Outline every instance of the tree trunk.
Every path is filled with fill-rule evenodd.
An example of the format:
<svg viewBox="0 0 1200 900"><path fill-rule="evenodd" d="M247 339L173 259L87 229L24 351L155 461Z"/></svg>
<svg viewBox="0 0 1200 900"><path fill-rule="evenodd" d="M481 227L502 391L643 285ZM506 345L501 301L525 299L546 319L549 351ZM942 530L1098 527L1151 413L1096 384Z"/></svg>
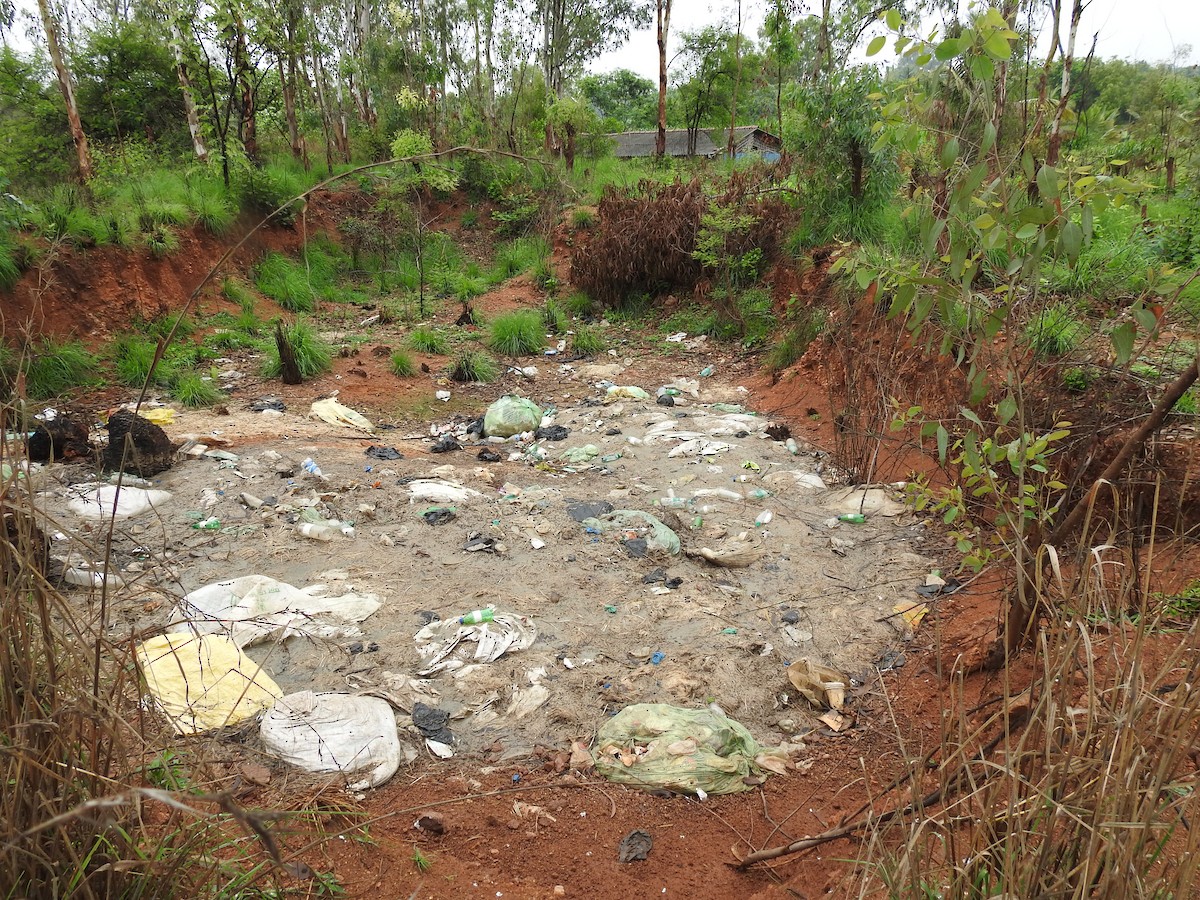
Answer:
<svg viewBox="0 0 1200 900"><path fill-rule="evenodd" d="M575 149L575 143L576 129L573 123L568 122L564 128L565 136L563 151L567 172L574 173Z"/></svg>
<svg viewBox="0 0 1200 900"><path fill-rule="evenodd" d="M297 385L302 382L302 376L298 365L293 347L283 329L282 323L277 321L274 337L281 364L281 378L284 384Z"/></svg>
<svg viewBox="0 0 1200 900"><path fill-rule="evenodd" d="M736 66L731 105L731 118L727 144L727 155L731 160L735 158L736 145L737 105L742 69L742 60L740 51L742 30L742 0L737 0L737 29L735 41L735 52Z"/></svg>
<svg viewBox="0 0 1200 900"><path fill-rule="evenodd" d="M75 98L72 78L63 56L59 38L59 24L49 6L49 0L38 0L38 6L52 63L56 73L58 84L66 105L69 127L77 155L80 178L85 182L92 180L93 172L88 141L81 123Z"/></svg>
<svg viewBox="0 0 1200 900"><path fill-rule="evenodd" d="M183 48L183 33L177 22L171 22L172 48L175 60L177 77L181 88L186 117L195 155L200 162L205 163L208 159L208 152L203 140L202 131Z"/></svg>
<svg viewBox="0 0 1200 900"><path fill-rule="evenodd" d="M1176 159L1173 155L1167 158L1165 167L1166 175L1166 192L1171 193L1175 192L1176 182Z"/></svg>
<svg viewBox="0 0 1200 900"><path fill-rule="evenodd" d="M240 15L231 7L233 33L230 37L233 45L235 79L238 102L239 125L238 132L248 158L252 161L257 161L259 156L257 138L256 105L256 93L253 81L253 70L249 57L245 33L245 25Z"/></svg>
<svg viewBox="0 0 1200 900"><path fill-rule="evenodd" d="M1048 82L1050 69L1060 44L1059 33L1063 0L1050 0L1052 11L1052 22L1050 47L1039 77L1035 120L1033 126L1027 130L1027 134L1036 135L1041 131L1048 99Z"/></svg>
<svg viewBox="0 0 1200 900"><path fill-rule="evenodd" d="M1064 59L1060 95L1048 141L1046 162L1047 166L1056 166L1062 141L1061 123L1069 101L1071 89L1071 77L1074 58L1074 51L1078 28L1084 4L1081 0L1073 0L1066 53Z"/></svg>
<svg viewBox="0 0 1200 900"><path fill-rule="evenodd" d="M657 13L656 24L659 72L658 114L655 155L661 159L665 154L666 148L666 105L667 83L667 47L671 10L673 0L656 0Z"/></svg>
<svg viewBox="0 0 1200 900"><path fill-rule="evenodd" d="M832 0L822 0L822 10L818 34L818 43L814 57L814 62L811 74L811 80L815 83L821 74L823 62L828 58L830 62L829 67L832 68L831 61L832 48L829 33L829 21L831 14L831 6Z"/></svg>

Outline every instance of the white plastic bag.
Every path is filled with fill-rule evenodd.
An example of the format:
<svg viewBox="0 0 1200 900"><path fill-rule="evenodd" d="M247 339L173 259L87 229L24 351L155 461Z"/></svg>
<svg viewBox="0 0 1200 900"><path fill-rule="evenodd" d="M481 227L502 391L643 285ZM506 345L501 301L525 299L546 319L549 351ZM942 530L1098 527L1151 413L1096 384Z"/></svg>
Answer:
<svg viewBox="0 0 1200 900"><path fill-rule="evenodd" d="M484 437L508 437L537 429L543 417L543 412L539 406L531 400L513 395L504 395L490 406L484 415L483 430Z"/></svg>
<svg viewBox="0 0 1200 900"><path fill-rule="evenodd" d="M347 786L352 790L362 790L384 784L395 774L403 757L394 714L387 701L374 697L303 691L282 697L263 717L260 734L266 748L283 761L311 772L339 772L361 776Z"/></svg>
<svg viewBox="0 0 1200 900"><path fill-rule="evenodd" d="M171 498L171 492L159 490L149 490L131 486L122 486L118 496L118 488L114 485L93 485L82 485L82 491L68 504L71 510L84 518L102 520L113 516L115 505L115 518L122 519L133 517L165 505Z"/></svg>
<svg viewBox="0 0 1200 900"><path fill-rule="evenodd" d="M317 418L330 424L335 425L354 428L370 433L375 431L373 424L359 413L339 403L336 399L329 398L312 402L310 409L310 418Z"/></svg>

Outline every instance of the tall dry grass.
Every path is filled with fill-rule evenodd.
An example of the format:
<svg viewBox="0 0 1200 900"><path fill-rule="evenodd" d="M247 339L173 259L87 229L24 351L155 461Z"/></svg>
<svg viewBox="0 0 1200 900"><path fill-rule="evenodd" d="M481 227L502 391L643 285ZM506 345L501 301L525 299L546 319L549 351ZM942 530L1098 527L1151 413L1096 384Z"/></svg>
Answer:
<svg viewBox="0 0 1200 900"><path fill-rule="evenodd" d="M1149 589L1149 563L1136 572L1111 544L1085 549L1078 575L1063 588L1038 639L1033 676L1023 684L1006 680L994 700L968 711L960 681L952 689L931 776L913 775L910 799L893 817L876 819L860 861L858 891L861 897L930 898L1179 898L1195 896L1200 847L1197 740L1200 735L1200 628L1169 619Z"/></svg>

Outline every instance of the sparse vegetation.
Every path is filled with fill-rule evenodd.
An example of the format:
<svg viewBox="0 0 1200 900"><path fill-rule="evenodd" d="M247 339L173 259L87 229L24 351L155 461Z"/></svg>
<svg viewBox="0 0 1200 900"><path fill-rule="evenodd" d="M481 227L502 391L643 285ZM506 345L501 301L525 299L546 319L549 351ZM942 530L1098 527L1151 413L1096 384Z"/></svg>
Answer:
<svg viewBox="0 0 1200 900"><path fill-rule="evenodd" d="M211 378L206 377L196 372L184 372L174 379L171 389L172 394L184 407L195 408L212 406L224 400L225 396L212 382Z"/></svg>
<svg viewBox="0 0 1200 900"><path fill-rule="evenodd" d="M455 380L461 382L472 382L487 383L495 380L499 374L495 362L484 352L472 349L462 349L456 357L450 371L451 377Z"/></svg>
<svg viewBox="0 0 1200 900"><path fill-rule="evenodd" d="M330 370L332 366L332 348L317 333L312 324L305 320L299 318L294 325L284 330L285 339L288 343L295 358L301 377L305 379L311 379ZM283 367L278 348L272 345L267 352L264 373L269 377L280 377L283 373Z"/></svg>
<svg viewBox="0 0 1200 900"><path fill-rule="evenodd" d="M449 341L445 333L438 329L427 326L419 326L411 331L408 337L408 344L417 352L436 355L448 355L450 347Z"/></svg>
<svg viewBox="0 0 1200 900"><path fill-rule="evenodd" d="M57 398L96 383L98 372L98 360L79 341L57 342L48 339L29 346L20 357L24 369L26 392L31 399L42 400Z"/></svg>
<svg viewBox="0 0 1200 900"><path fill-rule="evenodd" d="M390 357L389 367L392 374L403 378L411 377L416 374L417 370L415 363L409 354L402 350L394 350Z"/></svg>
<svg viewBox="0 0 1200 900"><path fill-rule="evenodd" d="M771 371L777 373L795 364L805 353L814 340L823 333L826 325L826 316L823 310L806 308L796 314L784 335L768 353L765 360L766 367Z"/></svg>
<svg viewBox="0 0 1200 900"><path fill-rule="evenodd" d="M606 348L606 343L600 329L580 322L575 328L571 341L571 345L575 352L585 355L592 355L603 352Z"/></svg>
<svg viewBox="0 0 1200 900"><path fill-rule="evenodd" d="M1036 355L1043 358L1051 358L1061 356L1075 349L1083 338L1086 328L1075 310L1067 303L1059 302L1051 304L1036 314L1025 328L1024 336Z"/></svg>
<svg viewBox="0 0 1200 900"><path fill-rule="evenodd" d="M545 345L544 323L541 316L535 310L522 310L503 315L495 319L490 325L487 343L490 349L504 356L528 356L540 353Z"/></svg>

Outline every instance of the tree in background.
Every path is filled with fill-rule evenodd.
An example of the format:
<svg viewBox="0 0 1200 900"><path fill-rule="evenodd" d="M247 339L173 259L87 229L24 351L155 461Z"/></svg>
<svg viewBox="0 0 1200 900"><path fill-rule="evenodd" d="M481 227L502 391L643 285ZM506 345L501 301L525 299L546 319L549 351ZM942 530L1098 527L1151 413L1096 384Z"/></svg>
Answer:
<svg viewBox="0 0 1200 900"><path fill-rule="evenodd" d="M85 183L91 179L93 172L88 140L82 126L76 101L73 81L71 72L67 65L61 45L59 20L51 9L49 0L38 0L38 8L47 43L48 50L62 96L66 105L68 123L77 158L79 176Z"/></svg>
<svg viewBox="0 0 1200 900"><path fill-rule="evenodd" d="M613 123L619 130L646 129L652 126L655 120L653 82L639 76L627 69L619 69L609 73L585 76L578 81L579 93L601 119Z"/></svg>
<svg viewBox="0 0 1200 900"><path fill-rule="evenodd" d="M657 122L657 132L655 150L655 155L661 159L665 154L666 144L666 101L668 81L667 76L667 47L672 6L673 0L656 0L656 38L658 54L659 72Z"/></svg>

